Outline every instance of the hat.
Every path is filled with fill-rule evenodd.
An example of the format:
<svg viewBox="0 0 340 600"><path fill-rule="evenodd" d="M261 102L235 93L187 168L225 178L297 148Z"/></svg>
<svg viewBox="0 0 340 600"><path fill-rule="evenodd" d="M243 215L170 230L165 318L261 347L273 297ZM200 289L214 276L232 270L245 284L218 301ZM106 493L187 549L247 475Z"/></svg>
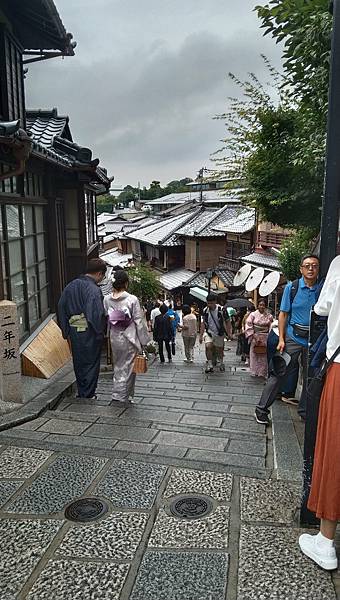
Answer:
<svg viewBox="0 0 340 600"><path fill-rule="evenodd" d="M291 356L286 352L276 352L273 357L272 360L272 369L277 377L281 377L285 375L286 373L287 368L291 361Z"/></svg>

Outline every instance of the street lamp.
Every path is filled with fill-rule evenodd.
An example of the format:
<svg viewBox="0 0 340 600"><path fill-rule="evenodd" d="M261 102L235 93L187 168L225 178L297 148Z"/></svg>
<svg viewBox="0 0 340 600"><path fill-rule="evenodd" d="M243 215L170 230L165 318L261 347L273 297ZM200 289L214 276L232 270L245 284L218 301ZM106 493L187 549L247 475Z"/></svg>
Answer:
<svg viewBox="0 0 340 600"><path fill-rule="evenodd" d="M213 277L214 273L213 269L208 269L206 273L206 278L208 282L208 295L210 294L211 290L211 281Z"/></svg>

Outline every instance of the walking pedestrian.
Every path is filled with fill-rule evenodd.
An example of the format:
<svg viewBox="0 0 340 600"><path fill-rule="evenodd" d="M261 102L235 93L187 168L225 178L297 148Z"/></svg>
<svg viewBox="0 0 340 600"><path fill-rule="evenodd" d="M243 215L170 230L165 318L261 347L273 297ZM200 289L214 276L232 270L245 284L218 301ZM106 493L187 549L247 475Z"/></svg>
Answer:
<svg viewBox="0 0 340 600"><path fill-rule="evenodd" d="M197 336L197 321L196 316L192 313L189 305L183 305L182 310L183 317L182 322L181 328L185 354L185 362L190 363L194 363L194 347L196 342Z"/></svg>
<svg viewBox="0 0 340 600"><path fill-rule="evenodd" d="M340 449L340 354L338 354L328 369L320 403L319 411L316 443L311 488L307 507L321 519L320 532L316 535L302 534L299 539L299 544L302 552L323 568L327 570L336 569L338 564L334 544L334 540L337 523L340 519L340 467L339 463ZM337 256L332 262L320 297L314 309L317 314L323 316L328 316L327 330L328 338L326 353L328 361L340 347L340 256Z"/></svg>
<svg viewBox="0 0 340 600"><path fill-rule="evenodd" d="M168 306L167 316L168 315L170 319L170 321L172 326L173 334L171 342L172 350L172 354L175 355L175 349L176 339L177 329L179 325L180 321L180 319L177 313L173 310L171 302L170 302Z"/></svg>
<svg viewBox="0 0 340 600"><path fill-rule="evenodd" d="M160 315L161 314L160 310L161 302L157 301L154 305L152 309L150 314L151 328L153 330L156 317Z"/></svg>
<svg viewBox="0 0 340 600"><path fill-rule="evenodd" d="M217 303L217 294L211 293L207 297L207 305L203 312L203 318L201 324L199 340L200 343L204 342L207 362L205 372L211 374L214 370L214 366L218 367L220 371L225 371L225 367L223 362L224 344L225 336L229 337L230 331L228 326L229 320L228 314L223 312L222 306Z"/></svg>
<svg viewBox="0 0 340 600"><path fill-rule="evenodd" d="M301 418L305 420L306 404L307 358L307 350L309 331L310 313L317 300L321 287L317 283L319 268L319 258L313 254L309 254L302 257L300 268L301 278L286 285L280 306L279 323L279 342L277 348L281 353L285 351L290 355L291 359L286 371L287 377L295 370L301 356L303 376L303 388L299 403L298 411ZM282 377L278 377L272 370L263 391L260 400L255 410L255 417L258 423L269 425L269 410L282 386Z"/></svg>
<svg viewBox="0 0 340 600"><path fill-rule="evenodd" d="M164 354L164 343L166 348L168 358L168 362L171 363L172 361L171 343L173 335L173 330L169 315L167 314L168 310L167 304L163 304L160 308L160 315L156 316L153 331L153 335L154 339L158 344L159 350L160 361L163 365L165 361Z"/></svg>
<svg viewBox="0 0 340 600"><path fill-rule="evenodd" d="M299 370L299 366L297 363L295 370L291 372L289 376L284 378L282 382L282 387L277 396L285 403L298 407L298 401L295 397L298 380ZM267 349L268 371L270 368L272 359L276 352L277 346L279 342L279 336L278 321L274 320L268 336L267 345Z"/></svg>
<svg viewBox="0 0 340 600"><path fill-rule="evenodd" d="M246 321L245 334L250 343L250 371L252 376L257 377L262 377L266 378L268 374L267 349L267 341L270 328L273 318L267 309L265 301L266 300L260 299L256 310L251 313Z"/></svg>
<svg viewBox="0 0 340 600"><path fill-rule="evenodd" d="M64 290L58 304L58 318L64 339L70 339L77 389L77 397L81 398L94 399L100 370L100 359L105 329L105 316L103 304L103 297L99 285L104 279L106 272L106 263L102 260L97 258L89 261L85 274L80 276L69 283Z"/></svg>
<svg viewBox="0 0 340 600"><path fill-rule="evenodd" d="M129 278L126 271L121 270L114 273L113 286L113 293L104 297L104 306L107 317L112 351L113 371L113 383L112 400L127 403L134 394L135 381L134 364L136 357L149 342L149 336L140 304L136 296L128 293Z"/></svg>

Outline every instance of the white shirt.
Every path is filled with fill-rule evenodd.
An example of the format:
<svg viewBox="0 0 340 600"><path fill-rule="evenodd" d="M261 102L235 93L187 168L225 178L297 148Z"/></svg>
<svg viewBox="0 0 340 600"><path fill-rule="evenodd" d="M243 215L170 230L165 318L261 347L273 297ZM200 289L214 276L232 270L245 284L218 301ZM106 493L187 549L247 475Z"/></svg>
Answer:
<svg viewBox="0 0 340 600"><path fill-rule="evenodd" d="M314 308L315 312L321 316L328 316L327 330L328 329L327 357L329 360L336 350L340 345L340 255L332 261L322 290L318 301ZM340 353L335 360L335 362L340 363Z"/></svg>
<svg viewBox="0 0 340 600"><path fill-rule="evenodd" d="M155 318L159 315L161 314L160 309L157 307L151 311L150 319L151 319L152 326L154 326Z"/></svg>
<svg viewBox="0 0 340 600"><path fill-rule="evenodd" d="M218 304L216 307L214 311L208 309L208 324L209 332L210 332L214 335L219 336L219 319L218 315L221 308Z"/></svg>

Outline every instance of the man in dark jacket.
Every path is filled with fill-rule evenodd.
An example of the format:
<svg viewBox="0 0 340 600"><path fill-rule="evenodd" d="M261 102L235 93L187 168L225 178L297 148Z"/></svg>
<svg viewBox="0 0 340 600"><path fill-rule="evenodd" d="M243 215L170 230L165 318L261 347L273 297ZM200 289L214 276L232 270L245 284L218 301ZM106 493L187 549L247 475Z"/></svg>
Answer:
<svg viewBox="0 0 340 600"><path fill-rule="evenodd" d="M106 263L100 259L91 259L88 264L86 274L80 276L69 283L64 290L58 303L58 314L59 322L64 338L70 340L78 391L78 397L94 399L100 370L100 359L106 322L103 304L103 296L98 284L104 279L106 271Z"/></svg>
<svg viewBox="0 0 340 600"><path fill-rule="evenodd" d="M156 317L154 323L153 334L154 340L158 343L159 349L160 362L163 364L165 362L163 344L165 343L169 363L173 362L172 361L171 348L170 344L173 338L173 330L170 318L167 313L169 308L164 304L160 308L161 314Z"/></svg>

